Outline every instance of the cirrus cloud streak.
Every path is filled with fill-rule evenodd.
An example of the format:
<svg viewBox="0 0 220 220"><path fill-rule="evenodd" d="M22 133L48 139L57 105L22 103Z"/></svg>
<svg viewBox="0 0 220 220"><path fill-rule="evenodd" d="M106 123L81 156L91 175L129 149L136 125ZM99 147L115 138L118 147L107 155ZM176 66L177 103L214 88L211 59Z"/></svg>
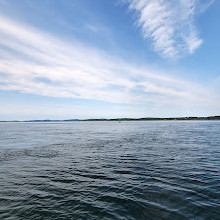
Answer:
<svg viewBox="0 0 220 220"><path fill-rule="evenodd" d="M194 53L196 49L198 49L203 42L199 35L194 23L195 15L205 10L213 1L209 1L209 4L198 0L134 0L128 0L130 10L136 11L136 23L142 29L143 38L151 40L154 51L167 58L177 59L179 57L185 54L190 54Z"/></svg>
<svg viewBox="0 0 220 220"><path fill-rule="evenodd" d="M1 15L0 24L0 89L5 90L13 90L25 93L54 97L69 97L81 99L101 100L106 102L131 104L140 103L166 104L168 103L181 105L184 103L199 103L203 104L207 102L207 98L211 96L209 103L216 103L214 96L200 85L171 77L167 74L149 67L138 67L116 57L108 54L95 48L83 45L76 41L66 42L64 40L45 32L7 18Z"/></svg>

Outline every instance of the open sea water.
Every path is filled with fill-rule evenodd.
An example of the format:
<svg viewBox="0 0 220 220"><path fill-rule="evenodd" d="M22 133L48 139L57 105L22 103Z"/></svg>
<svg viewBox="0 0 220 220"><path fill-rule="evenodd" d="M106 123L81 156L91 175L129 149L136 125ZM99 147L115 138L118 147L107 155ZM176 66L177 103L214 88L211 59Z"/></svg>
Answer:
<svg viewBox="0 0 220 220"><path fill-rule="evenodd" d="M126 122L82 122L50 123L0 123L0 219L16 220L23 219L46 219L50 220L61 219L101 219L105 220L114 219L154 219L194 219L198 220L207 219L220 219L220 121L146 121Z"/></svg>

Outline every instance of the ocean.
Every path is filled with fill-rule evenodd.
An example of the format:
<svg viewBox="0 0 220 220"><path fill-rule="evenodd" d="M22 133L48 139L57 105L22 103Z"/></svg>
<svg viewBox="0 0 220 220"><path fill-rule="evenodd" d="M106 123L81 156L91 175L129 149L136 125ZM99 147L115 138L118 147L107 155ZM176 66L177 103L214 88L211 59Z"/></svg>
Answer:
<svg viewBox="0 0 220 220"><path fill-rule="evenodd" d="M101 219L105 220L116 219L150 219L194 219L198 220L207 219L220 219L220 121L124 121L120 123L112 121L95 122L76 122L40 123L36 122L20 123L0 123L0 219L16 220L23 219L90 219Z"/></svg>

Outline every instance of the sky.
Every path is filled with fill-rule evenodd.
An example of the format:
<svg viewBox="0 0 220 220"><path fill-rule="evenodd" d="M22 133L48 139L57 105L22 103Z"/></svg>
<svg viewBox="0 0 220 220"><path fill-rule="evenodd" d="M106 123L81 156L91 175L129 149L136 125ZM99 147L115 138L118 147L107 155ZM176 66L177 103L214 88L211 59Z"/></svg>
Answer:
<svg viewBox="0 0 220 220"><path fill-rule="evenodd" d="M0 120L60 119L69 119L139 117L171 117L194 116L209 116L220 115L220 59L219 55L220 47L220 1L214 0L83 0L0 0Z"/></svg>

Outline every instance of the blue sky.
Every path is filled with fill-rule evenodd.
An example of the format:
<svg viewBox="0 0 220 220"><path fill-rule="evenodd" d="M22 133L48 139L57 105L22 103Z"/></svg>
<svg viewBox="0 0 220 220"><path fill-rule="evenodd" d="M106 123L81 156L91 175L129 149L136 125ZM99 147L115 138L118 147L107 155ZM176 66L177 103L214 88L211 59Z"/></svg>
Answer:
<svg viewBox="0 0 220 220"><path fill-rule="evenodd" d="M219 26L220 16L220 1L204 0L64 0L0 0L0 120L52 119L87 118L144 117L204 116L220 115L220 64L219 60L220 42L220 30Z"/></svg>

